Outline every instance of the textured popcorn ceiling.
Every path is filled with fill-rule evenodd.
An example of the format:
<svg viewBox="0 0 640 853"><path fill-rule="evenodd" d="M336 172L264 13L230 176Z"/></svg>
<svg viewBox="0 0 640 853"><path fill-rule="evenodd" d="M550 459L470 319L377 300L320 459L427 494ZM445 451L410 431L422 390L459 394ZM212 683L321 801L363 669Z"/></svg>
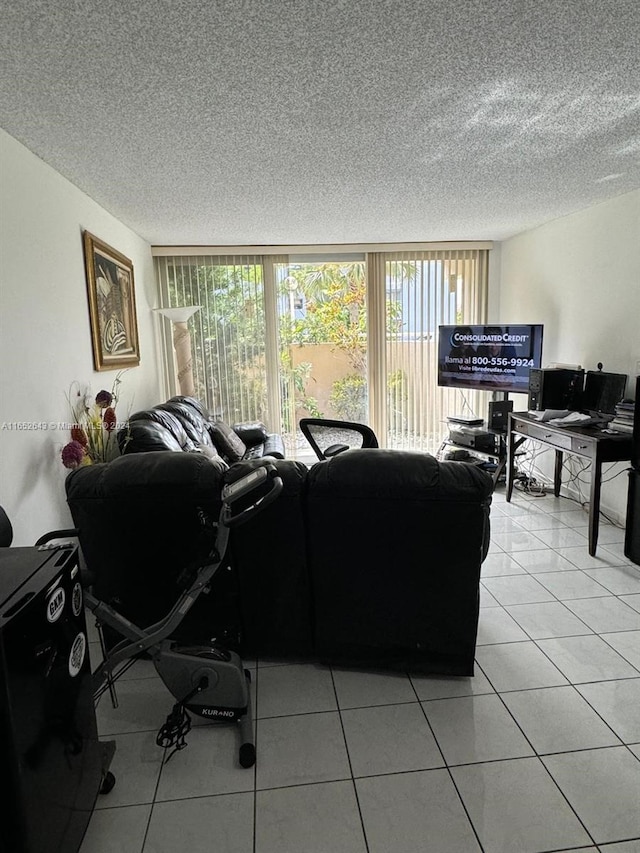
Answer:
<svg viewBox="0 0 640 853"><path fill-rule="evenodd" d="M279 0L104 0L6 0L0 20L0 126L152 244L254 244L499 239L640 187L640 2L636 0Z"/></svg>

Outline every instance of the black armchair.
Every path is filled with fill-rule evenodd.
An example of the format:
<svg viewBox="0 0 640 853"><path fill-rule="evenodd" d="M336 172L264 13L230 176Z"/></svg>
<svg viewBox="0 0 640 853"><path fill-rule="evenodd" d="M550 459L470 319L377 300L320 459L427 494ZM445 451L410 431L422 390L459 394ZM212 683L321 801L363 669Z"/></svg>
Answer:
<svg viewBox="0 0 640 853"><path fill-rule="evenodd" d="M301 431L313 449L319 460L324 460L346 450L354 448L378 448L379 444L373 430L365 424L340 420L316 418L302 418L299 423Z"/></svg>

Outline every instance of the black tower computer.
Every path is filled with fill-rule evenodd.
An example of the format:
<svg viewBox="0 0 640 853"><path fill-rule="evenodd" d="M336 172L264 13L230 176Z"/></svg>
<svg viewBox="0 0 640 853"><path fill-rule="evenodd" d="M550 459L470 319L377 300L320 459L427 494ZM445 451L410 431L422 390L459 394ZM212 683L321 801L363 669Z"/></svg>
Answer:
<svg viewBox="0 0 640 853"><path fill-rule="evenodd" d="M584 382L584 369L548 368L543 369L531 368L529 375L529 387L528 410L533 411L543 411L547 409L568 410L580 410L582 406L582 398Z"/></svg>
<svg viewBox="0 0 640 853"><path fill-rule="evenodd" d="M513 411L514 405L513 401L506 400L504 401L491 401L488 405L488 425L490 429L500 432L506 432L508 425L508 414Z"/></svg>

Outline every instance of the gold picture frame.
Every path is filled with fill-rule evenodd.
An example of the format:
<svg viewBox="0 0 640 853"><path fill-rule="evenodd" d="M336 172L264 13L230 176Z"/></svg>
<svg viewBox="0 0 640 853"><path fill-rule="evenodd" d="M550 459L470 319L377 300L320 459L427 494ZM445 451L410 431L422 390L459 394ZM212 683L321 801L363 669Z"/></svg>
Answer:
<svg viewBox="0 0 640 853"><path fill-rule="evenodd" d="M83 242L94 364L95 371L114 370L137 366L140 360L135 299L133 264L128 258L87 231L83 231Z"/></svg>

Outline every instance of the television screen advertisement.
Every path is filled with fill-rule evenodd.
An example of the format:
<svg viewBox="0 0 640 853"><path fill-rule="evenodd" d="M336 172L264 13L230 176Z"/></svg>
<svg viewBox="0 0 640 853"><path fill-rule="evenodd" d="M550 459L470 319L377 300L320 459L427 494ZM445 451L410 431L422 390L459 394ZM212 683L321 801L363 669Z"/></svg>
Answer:
<svg viewBox="0 0 640 853"><path fill-rule="evenodd" d="M440 326L438 344L438 384L444 386L521 393L528 393L529 369L541 367L542 343L542 325L506 325Z"/></svg>

